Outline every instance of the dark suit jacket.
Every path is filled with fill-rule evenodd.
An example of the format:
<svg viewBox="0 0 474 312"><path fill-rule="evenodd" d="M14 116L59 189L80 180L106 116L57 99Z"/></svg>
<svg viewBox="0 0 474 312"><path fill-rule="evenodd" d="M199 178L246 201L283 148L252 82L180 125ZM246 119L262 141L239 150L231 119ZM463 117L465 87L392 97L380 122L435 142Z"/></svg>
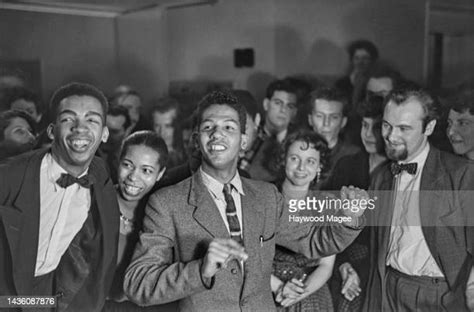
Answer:
<svg viewBox="0 0 474 312"><path fill-rule="evenodd" d="M443 297L443 306L449 311L462 311L467 310L465 303L465 290L467 279L473 263L473 236L472 227L463 225L472 225L472 211L474 200L472 193L474 186L474 168L473 163L461 158L438 150L431 146L422 174L420 189L420 215L423 234L432 255L445 277L451 291ZM390 194L392 189L393 177L387 164L373 180L371 184L371 189L376 190L373 196L377 196L376 207L370 215L370 225L383 225L376 227L371 227L371 269L364 311L383 311L386 303L385 287L386 257L390 235L390 227L393 211Z"/></svg>
<svg viewBox="0 0 474 312"><path fill-rule="evenodd" d="M320 257L339 252L355 238L360 231L342 225L327 227L289 223L288 210L283 208L283 201L275 186L265 182L242 178L243 190L245 194L241 198L244 246L248 255L243 276L236 260L232 261L227 268L220 270L216 275L210 288L206 288L201 279L200 268L208 246L213 238L225 238L230 237L221 216L198 171L194 175L178 184L158 191L151 196L147 206L143 232L125 276L124 289L130 298L139 304L150 305L179 300L180 311L263 311L274 311L275 307L270 288L270 277L276 243L311 257Z"/></svg>
<svg viewBox="0 0 474 312"><path fill-rule="evenodd" d="M0 295L33 295L32 290L37 253L40 210L40 169L41 161L48 150L44 149L19 156L17 159L0 167ZM97 267L93 268L94 276L83 276L73 284L66 280L56 281L56 288L60 310L66 309L76 311L97 311L101 309L110 286L115 268L118 233L119 212L114 189L103 163L100 159L94 158L89 168L90 177L95 181L91 188L92 198L97 206L102 235L101 240L101 253L97 257ZM63 255L59 266L70 266L72 263L65 263Z"/></svg>

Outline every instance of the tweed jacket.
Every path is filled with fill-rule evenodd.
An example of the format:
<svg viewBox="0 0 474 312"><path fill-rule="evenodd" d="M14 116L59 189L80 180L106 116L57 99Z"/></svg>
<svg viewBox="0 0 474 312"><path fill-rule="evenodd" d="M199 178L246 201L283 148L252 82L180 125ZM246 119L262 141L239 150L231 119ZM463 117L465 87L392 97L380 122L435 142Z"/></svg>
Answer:
<svg viewBox="0 0 474 312"><path fill-rule="evenodd" d="M284 207L282 197L273 184L242 178L243 193L241 199L244 247L249 256L242 271L237 261L230 262L227 268L219 270L213 279L211 287L207 288L201 280L200 268L208 246L213 238L226 238L230 237L222 218L198 171L194 175L178 184L158 191L151 196L145 212L144 229L132 260L126 272L124 285L125 291L132 300L143 305L152 305L178 300L179 311L274 311L275 307L270 288L270 278L276 243L310 257L315 258L340 252L359 234L360 230L340 225L324 227L316 224L293 224L288 221L288 211Z"/></svg>
<svg viewBox="0 0 474 312"><path fill-rule="evenodd" d="M473 194L474 186L474 164L467 160L447 153L430 146L430 150L422 172L420 190L420 215L422 232L432 255L445 277L451 291L444 296L442 304L449 311L462 311L467 310L465 303L465 289L468 276L473 264L474 236L472 225L474 224L472 217L474 198ZM378 227L370 226L371 246L370 254L371 260L371 268L364 311L386 311L385 277L386 271L386 258L390 236L390 227L393 211L390 195L393 185L393 176L390 170L390 164L386 164L374 178L370 187L378 198L376 207L370 217L369 225L383 225Z"/></svg>

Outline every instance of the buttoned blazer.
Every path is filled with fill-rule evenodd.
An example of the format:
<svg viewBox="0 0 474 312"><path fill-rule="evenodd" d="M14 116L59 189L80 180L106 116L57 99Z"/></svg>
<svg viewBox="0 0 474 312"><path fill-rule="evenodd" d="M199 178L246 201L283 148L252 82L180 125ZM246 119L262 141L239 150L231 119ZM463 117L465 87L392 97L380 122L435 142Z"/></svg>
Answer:
<svg viewBox="0 0 474 312"><path fill-rule="evenodd" d="M474 209L474 166L472 162L439 150L431 146L428 156L423 169L420 188L420 215L422 232L432 256L443 273L451 290L443 299L443 305L450 311L461 311L466 308L464 291L469 273L473 263L473 227L474 221L472 217ZM369 219L371 242L371 269L364 311L383 311L386 303L385 288L386 258L390 236L390 228L393 212L392 200L393 176L390 170L390 164L386 164L373 179L370 188L375 192L371 195L377 197L376 206Z"/></svg>
<svg viewBox="0 0 474 312"><path fill-rule="evenodd" d="M237 261L233 261L225 268L218 271L209 290L201 281L200 268L208 246L213 238L226 238L230 237L220 214L198 171L194 175L178 184L159 190L151 196L147 205L144 222L144 230L137 245L132 261L126 272L124 285L125 291L132 300L143 305L151 305L179 300L178 304L180 311L274 311L275 307L270 288L270 277L276 243L314 258L320 257L339 252L344 248L357 236L360 231L345 226L323 227L313 224L293 224L288 222L288 211L283 208L283 201L275 186L265 182L242 178L243 194L241 199L244 247L249 256L244 265L243 274Z"/></svg>
<svg viewBox="0 0 474 312"><path fill-rule="evenodd" d="M32 291L38 244L40 209L40 170L41 162L48 149L43 149L22 155L10 162L0 166L0 295L34 295ZM89 168L89 174L94 181L91 188L98 208L100 223L102 231L101 254L97 255L99 259L98 268L92 282L97 286L94 290L95 296L102 302L93 308L86 303L93 301L85 295L91 290L84 290L80 283L69 289L66 282L63 290L58 290L62 295L59 306L71 310L77 304L90 308L100 310L110 287L115 268L118 237L119 210L114 189L102 160L95 156Z"/></svg>

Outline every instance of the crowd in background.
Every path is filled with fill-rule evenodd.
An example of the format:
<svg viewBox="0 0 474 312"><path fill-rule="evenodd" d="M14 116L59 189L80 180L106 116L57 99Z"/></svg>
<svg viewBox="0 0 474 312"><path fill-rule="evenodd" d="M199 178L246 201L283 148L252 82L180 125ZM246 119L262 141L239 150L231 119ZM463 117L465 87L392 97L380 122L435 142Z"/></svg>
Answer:
<svg viewBox="0 0 474 312"><path fill-rule="evenodd" d="M379 55L375 44L365 40L357 40L349 46L350 69L331 86L297 77L287 77L273 81L267 87L263 103L258 103L248 90L223 90L236 98L246 109L245 133L248 139L246 148L239 151L238 172L243 177L274 183L285 199L309 197L315 191L330 192L349 185L367 190L373 181L372 177L393 159L387 155L382 132L385 106L389 98L401 90L424 90L423 86L404 78L402 73L378 61ZM118 87L108 97L108 109L105 120L109 135L106 142L101 143L96 153L107 165L107 170L115 186L120 216L118 257L113 286L104 309L112 311L142 309L129 301L123 292L124 277L143 224L144 208L150 194L157 190L177 183L193 175L201 167L202 157L196 138L200 121L197 113L184 117L182 103L170 96L159 98L146 107L131 81ZM275 304L281 311L362 311L369 281L371 241L367 227L349 247L337 255L311 259L280 246L276 248L271 283ZM38 96L26 88L20 77L13 72L3 72L1 77L0 150L0 163L30 151L51 146L51 112ZM428 140L431 146L466 159L474 160L474 86L467 82L453 89L424 91L434 99L438 120Z"/></svg>

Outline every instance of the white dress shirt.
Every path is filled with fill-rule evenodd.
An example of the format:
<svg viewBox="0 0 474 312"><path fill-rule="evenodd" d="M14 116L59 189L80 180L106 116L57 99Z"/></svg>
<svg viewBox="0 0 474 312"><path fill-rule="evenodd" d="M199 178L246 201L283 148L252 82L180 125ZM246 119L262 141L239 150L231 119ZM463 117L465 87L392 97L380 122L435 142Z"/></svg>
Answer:
<svg viewBox="0 0 474 312"><path fill-rule="evenodd" d="M53 271L57 268L61 258L73 239L82 227L87 217L91 202L90 190L77 184L73 184L66 188L61 187L55 182L63 173L67 173L54 159L50 153L47 153L41 162L40 175L40 213L39 232L38 249L35 270L35 276L41 276ZM87 174L86 170L81 176Z"/></svg>
<svg viewBox="0 0 474 312"><path fill-rule="evenodd" d="M413 276L421 276L442 277L444 276L430 252L422 231L421 225L419 196L422 172L429 152L429 143L425 147L411 162L417 163L417 170L415 176L403 171L395 177L394 186L394 206L391 229L388 253L386 259L386 264L403 273Z"/></svg>

